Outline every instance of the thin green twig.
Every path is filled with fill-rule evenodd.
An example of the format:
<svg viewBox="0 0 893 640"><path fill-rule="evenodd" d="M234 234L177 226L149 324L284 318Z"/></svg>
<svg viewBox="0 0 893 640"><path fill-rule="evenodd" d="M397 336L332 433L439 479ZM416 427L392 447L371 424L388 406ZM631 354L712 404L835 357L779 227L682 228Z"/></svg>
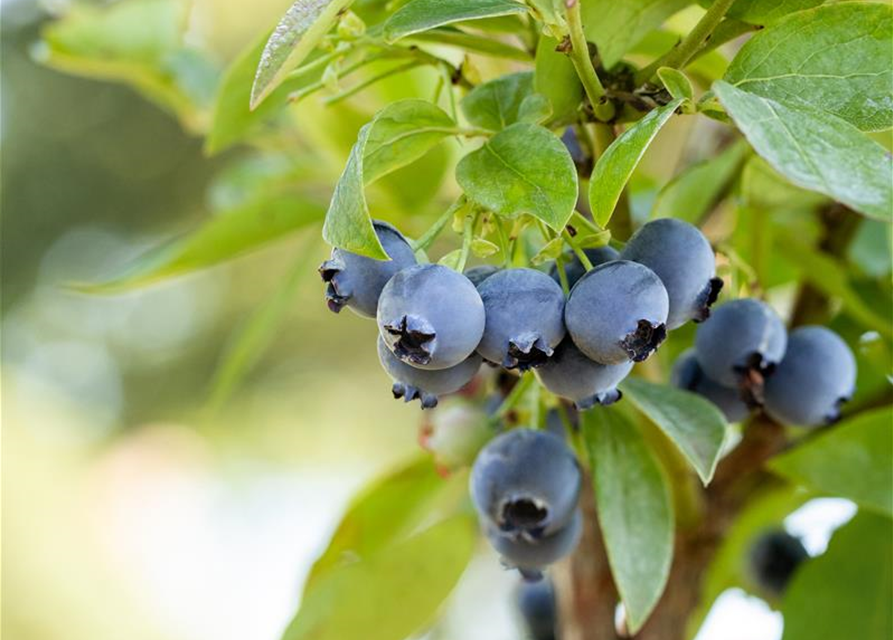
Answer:
<svg viewBox="0 0 893 640"><path fill-rule="evenodd" d="M605 90L593 66L582 25L579 0L567 0L565 6L571 44L570 57L572 61L597 118L601 120L606 120L612 117L613 108L607 109L610 105L605 103Z"/></svg>
<svg viewBox="0 0 893 640"><path fill-rule="evenodd" d="M594 267L588 257L567 229L566 227L562 232L562 235L567 243L571 248L586 270L587 271L591 270Z"/></svg>
<svg viewBox="0 0 893 640"><path fill-rule="evenodd" d="M468 203L464 195L458 198L425 232L424 234L414 241L410 241L411 246L414 251L423 250L427 250L450 220L452 220L456 213L464 207Z"/></svg>

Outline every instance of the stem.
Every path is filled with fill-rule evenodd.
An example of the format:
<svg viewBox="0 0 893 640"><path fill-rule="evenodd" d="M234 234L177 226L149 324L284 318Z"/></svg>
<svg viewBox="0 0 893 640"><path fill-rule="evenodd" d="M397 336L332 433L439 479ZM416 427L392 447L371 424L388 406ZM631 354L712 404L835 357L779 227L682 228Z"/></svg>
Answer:
<svg viewBox="0 0 893 640"><path fill-rule="evenodd" d="M474 234L474 228L478 218L478 214L466 215L464 222L463 233L463 239L459 258L456 269L459 273L463 272L467 261Z"/></svg>
<svg viewBox="0 0 893 640"><path fill-rule="evenodd" d="M427 250L445 226L455 215L460 210L468 203L464 195L461 196L442 214L426 232L415 241L409 241L413 251L423 250Z"/></svg>
<svg viewBox="0 0 893 640"><path fill-rule="evenodd" d="M716 0L708 9L689 34L675 47L639 72L636 77L636 84L640 85L650 80L660 67L668 67L676 69L680 69L685 66L704 44L719 24L735 0Z"/></svg>
<svg viewBox="0 0 893 640"><path fill-rule="evenodd" d="M348 53L352 47L343 43L346 46L339 46L333 51L317 58L307 64L297 68L288 75L288 79L296 78L318 69L326 65L336 59L342 57Z"/></svg>
<svg viewBox="0 0 893 640"><path fill-rule="evenodd" d="M581 214L579 211L575 210L572 215L572 220L576 221L580 226L585 227L596 234L600 234L606 231L598 225Z"/></svg>
<svg viewBox="0 0 893 640"><path fill-rule="evenodd" d="M497 230L498 239L503 256L504 267L509 268L511 264L511 252L502 222L497 216L494 222Z"/></svg>
<svg viewBox="0 0 893 640"><path fill-rule="evenodd" d="M570 57L572 61L597 118L602 121L612 118L613 106L609 110L605 98L605 91L599 79L592 63L582 25L579 0L566 0L566 13L571 45Z"/></svg>
<svg viewBox="0 0 893 640"><path fill-rule="evenodd" d="M566 227L562 232L564 238L584 267L587 272L593 268L592 264L585 252L581 249Z"/></svg>
<svg viewBox="0 0 893 640"><path fill-rule="evenodd" d="M594 129L594 148L597 159L601 157L616 137L612 126L604 123L596 123Z"/></svg>
<svg viewBox="0 0 893 640"><path fill-rule="evenodd" d="M494 414L490 418L491 423L496 424L504 418L517 404L523 397L531 386L535 381L535 377L529 372L526 374L522 374L519 380L508 394Z"/></svg>
<svg viewBox="0 0 893 640"><path fill-rule="evenodd" d="M559 254L556 258L556 268L559 278L560 284L565 295L565 296L569 295L570 291L569 283L565 269L563 255Z"/></svg>
<svg viewBox="0 0 893 640"><path fill-rule="evenodd" d="M374 76L342 92L323 100L323 104L330 105L335 104L356 94L371 85L379 81L389 77L429 63L420 61L410 61Z"/></svg>

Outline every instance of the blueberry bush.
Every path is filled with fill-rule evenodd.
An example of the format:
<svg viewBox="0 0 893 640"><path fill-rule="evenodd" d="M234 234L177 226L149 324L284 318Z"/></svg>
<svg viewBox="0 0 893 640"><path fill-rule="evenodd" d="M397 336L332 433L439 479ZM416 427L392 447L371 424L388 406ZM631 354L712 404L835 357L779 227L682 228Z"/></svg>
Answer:
<svg viewBox="0 0 893 640"><path fill-rule="evenodd" d="M102 7L78 5L45 28L35 54L47 65L67 72L128 84L170 113L222 161L210 201L215 213L194 231L155 248L106 281L77 285L87 293L117 293L209 268L308 228L318 228L332 255L320 265L321 303L368 318L368 350L379 353L382 392L420 404L420 454L357 495L311 571L285 640L401 640L429 629L475 553L486 548L518 577L517 607L533 638L672 640L693 637L719 593L732 586L757 594L784 614L786 640L833 638L887 639L893 635L891 557L893 534L893 421L890 228L893 221L893 14L888 3L802 0L298 0L242 54L223 65L187 34L189 4L175 0L127 0ZM214 380L215 401L222 404L277 330L298 276L313 268L301 254L277 294L237 331ZM819 495L848 498L859 510L817 558L781 527L784 517Z"/></svg>

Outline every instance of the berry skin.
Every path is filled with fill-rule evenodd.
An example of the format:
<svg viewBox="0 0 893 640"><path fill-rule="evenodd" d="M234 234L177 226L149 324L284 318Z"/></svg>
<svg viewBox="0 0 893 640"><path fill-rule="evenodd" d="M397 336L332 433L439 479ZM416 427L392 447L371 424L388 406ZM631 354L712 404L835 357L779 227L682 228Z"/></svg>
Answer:
<svg viewBox="0 0 893 640"><path fill-rule="evenodd" d="M602 264L619 259L620 255L618 251L607 245L605 246L596 248L584 249L584 253L590 261L594 268ZM571 253L567 258L564 267L569 287L573 287L580 278L586 273L586 269L575 254ZM556 262L550 269L549 274L556 282L560 284L560 277L558 273L558 266Z"/></svg>
<svg viewBox="0 0 893 640"><path fill-rule="evenodd" d="M504 270L492 275L478 286L486 315L485 329L477 351L488 361L499 364L508 369L518 368L522 371L541 365L552 353L565 334L564 319L565 296L560 286L542 272L531 269L523 268Z"/></svg>
<svg viewBox="0 0 893 640"><path fill-rule="evenodd" d="M399 360L388 348L383 339L378 337L378 355L382 366L394 382L392 389L395 399L403 397L405 403L418 398L422 409L432 408L437 405L439 396L454 393L470 382L479 370L482 360L477 354L473 354L455 366L438 370L425 370L414 367Z"/></svg>
<svg viewBox="0 0 893 640"><path fill-rule="evenodd" d="M487 529L487 538L491 545L500 555L504 564L510 567L518 569L525 578L532 580L542 579L542 569L570 554L579 542L582 531L582 517L579 509L575 509L566 525L551 534L532 540L522 536L506 535L490 525Z"/></svg>
<svg viewBox="0 0 893 640"><path fill-rule="evenodd" d="M468 278L444 266L427 264L409 267L395 274L382 290L377 315L380 334L389 348L400 360L418 368L434 370L445 369L458 365L472 355L479 343L484 330L485 316L483 303L477 290Z"/></svg>
<svg viewBox="0 0 893 640"><path fill-rule="evenodd" d="M586 409L596 404L608 405L621 398L621 392L615 388L632 371L633 363L629 361L614 365L603 365L593 361L580 352L570 339L566 338L556 349L552 357L536 370L536 376L544 387L555 394L573 401L578 409Z"/></svg>
<svg viewBox="0 0 893 640"><path fill-rule="evenodd" d="M516 592L516 599L517 607L524 621L531 640L555 640L555 634L557 618L555 595L553 586L549 578L534 582L522 582Z"/></svg>
<svg viewBox="0 0 893 640"><path fill-rule="evenodd" d="M765 384L765 410L777 421L790 425L813 426L830 424L839 419L841 405L853 395L856 378L856 362L853 354L845 342L834 331L818 326L804 326L795 330L790 334L785 355Z"/></svg>
<svg viewBox="0 0 893 640"><path fill-rule="evenodd" d="M724 386L743 389L750 404L762 404L763 382L781 360L785 352L787 341L787 333L782 321L771 307L758 300L743 298L725 303L716 309L711 318L698 327L695 340L697 360L705 374L711 379Z"/></svg>
<svg viewBox="0 0 893 640"><path fill-rule="evenodd" d="M799 538L782 531L771 531L760 536L750 549L749 558L751 570L754 579L760 587L769 593L777 597L782 595L798 567L810 557Z"/></svg>
<svg viewBox="0 0 893 640"><path fill-rule="evenodd" d="M701 322L710 316L710 305L716 301L723 284L722 280L715 277L715 256L709 243L697 227L680 220L666 218L652 221L643 226L632 236L622 252L622 258L645 265L657 274L666 288L669 299L669 309L667 324L669 330L677 328L689 320Z"/></svg>
<svg viewBox="0 0 893 640"><path fill-rule="evenodd" d="M721 385L708 378L699 365L694 349L689 349L679 356L674 364L671 374L671 383L678 388L688 390L705 398L717 406L730 423L739 422L748 417L750 410L746 403L742 400L738 391Z"/></svg>
<svg viewBox="0 0 893 640"><path fill-rule="evenodd" d="M337 314L346 305L359 315L367 317L375 317L380 294L385 285L395 273L417 263L412 249L402 234L394 227L384 222L374 221L373 226L378 237L387 254L391 257L390 261L377 260L355 254L339 248L334 248L330 258L320 265L319 272L323 281L327 283L326 299L328 308Z"/></svg>
<svg viewBox="0 0 893 640"><path fill-rule="evenodd" d="M666 321L669 303L666 290L657 275L645 266L627 260L618 260L603 264L586 273L573 288L566 306L565 319L567 329L578 349L591 359L603 364L619 364L631 360L635 362L643 361L654 352L666 336Z"/></svg>
<svg viewBox="0 0 893 640"><path fill-rule="evenodd" d="M517 428L496 436L478 455L472 468L470 491L477 511L490 528L502 535L536 540L556 532L567 524L575 510L581 486L581 472L574 454L561 438L551 433L524 428Z"/></svg>
<svg viewBox="0 0 893 640"><path fill-rule="evenodd" d="M485 280L499 271L501 270L493 265L479 265L465 270L464 274L477 288Z"/></svg>

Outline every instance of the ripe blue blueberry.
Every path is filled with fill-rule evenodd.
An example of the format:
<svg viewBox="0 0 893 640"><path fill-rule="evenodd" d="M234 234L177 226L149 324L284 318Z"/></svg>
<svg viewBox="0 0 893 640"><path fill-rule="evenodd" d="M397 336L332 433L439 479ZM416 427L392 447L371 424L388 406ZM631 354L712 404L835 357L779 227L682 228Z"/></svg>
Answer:
<svg viewBox="0 0 893 640"><path fill-rule="evenodd" d="M458 365L468 358L477 348L484 330L485 316L483 303L477 290L467 277L441 265L426 264L409 267L395 274L383 288L379 302L377 317L380 333L388 347L399 359L415 367L426 369L444 369Z"/></svg>
<svg viewBox="0 0 893 640"><path fill-rule="evenodd" d="M532 580L541 579L543 569L571 553L579 542L582 531L582 516L579 509L575 509L566 525L551 534L534 539L521 536L506 534L491 526L487 528L488 541L500 555L504 564L520 571L524 577Z"/></svg>
<svg viewBox="0 0 893 640"><path fill-rule="evenodd" d="M523 620L529 636L530 640L555 640L557 624L557 616L555 594L551 580L547 578L536 582L524 581L518 587L515 594L517 608Z"/></svg>
<svg viewBox="0 0 893 640"><path fill-rule="evenodd" d="M484 521L500 534L510 536L523 536L532 540L553 534L568 523L576 507L581 485L581 472L574 454L561 438L551 433L524 428L517 428L497 436L479 453L471 471L470 490L475 506Z"/></svg>
<svg viewBox="0 0 893 640"><path fill-rule="evenodd" d="M480 284L478 288L484 306L486 317L485 329L477 351L486 359L509 369L517 368L522 371L541 365L552 353L565 334L564 319L565 296L560 286L544 273L532 269L505 269L492 275Z"/></svg>
<svg viewBox="0 0 893 640"><path fill-rule="evenodd" d="M393 381L392 391L395 398L404 398L405 403L418 398L423 409L436 407L439 396L456 392L468 383L479 370L482 360L479 355L473 354L455 366L438 370L427 370L414 367L399 360L389 349L380 336L378 342L378 353L381 364Z"/></svg>
<svg viewBox="0 0 893 640"><path fill-rule="evenodd" d="M724 386L743 389L749 404L762 404L763 382L781 360L784 355L787 342L787 334L783 322L769 306L758 300L743 298L731 301L718 307L709 319L698 327L695 342L697 360L706 376Z"/></svg>
<svg viewBox="0 0 893 640"><path fill-rule="evenodd" d="M590 261L594 268L602 264L619 259L620 255L617 250L607 245L606 246L595 248L584 249L584 253ZM572 253L566 256L564 267L569 287L573 287L586 271L586 268L575 254ZM560 278L557 263L552 265L549 274L556 282L560 283Z"/></svg>
<svg viewBox="0 0 893 640"><path fill-rule="evenodd" d="M841 405L853 395L856 378L856 363L854 355L844 341L834 332L824 327L816 326L803 326L791 332L784 357L765 383L765 409L774 419L786 424L806 426L815 426L829 424L839 419Z"/></svg>
<svg viewBox="0 0 893 640"><path fill-rule="evenodd" d="M750 409L741 397L740 391L719 384L708 378L699 365L694 349L689 349L678 357L671 372L671 383L676 387L690 391L703 397L717 406L724 415L728 422L739 422L745 419L750 413Z"/></svg>
<svg viewBox="0 0 893 640"><path fill-rule="evenodd" d="M681 220L666 218L652 221L643 226L632 236L622 252L622 258L643 264L655 272L664 284L669 298L668 330L675 329L689 320L704 321L710 316L710 306L716 301L723 284L722 280L715 277L715 255L708 241L697 227Z"/></svg>
<svg viewBox="0 0 893 640"><path fill-rule="evenodd" d="M795 572L809 556L800 539L783 531L771 531L761 535L752 546L749 553L750 569L753 578L759 586L770 594L777 597L783 594Z"/></svg>
<svg viewBox="0 0 893 640"><path fill-rule="evenodd" d="M479 265L465 270L464 274L477 288L485 280L499 271L500 269L493 265Z"/></svg>
<svg viewBox="0 0 893 640"><path fill-rule="evenodd" d="M402 234L392 226L376 220L373 225L380 242L391 260L377 260L355 254L339 248L333 249L330 259L323 262L319 269L322 280L327 283L326 299L328 308L337 314L346 305L359 315L369 317L375 317L379 298L383 287L394 274L407 267L417 263L412 249Z"/></svg>
<svg viewBox="0 0 893 640"><path fill-rule="evenodd" d="M536 369L536 376L545 388L555 394L573 401L578 409L586 409L596 404L608 405L621 398L621 392L615 387L632 371L633 363L629 361L614 365L604 365L594 362L578 350L571 339L565 338L548 361Z"/></svg>
<svg viewBox="0 0 893 640"><path fill-rule="evenodd" d="M586 273L576 284L570 294L565 311L565 320L568 331L578 349L591 359L603 364L619 364L631 360L635 362L643 361L654 352L666 336L666 322L669 302L666 290L657 275L647 267L631 261L619 260L603 264Z"/></svg>

